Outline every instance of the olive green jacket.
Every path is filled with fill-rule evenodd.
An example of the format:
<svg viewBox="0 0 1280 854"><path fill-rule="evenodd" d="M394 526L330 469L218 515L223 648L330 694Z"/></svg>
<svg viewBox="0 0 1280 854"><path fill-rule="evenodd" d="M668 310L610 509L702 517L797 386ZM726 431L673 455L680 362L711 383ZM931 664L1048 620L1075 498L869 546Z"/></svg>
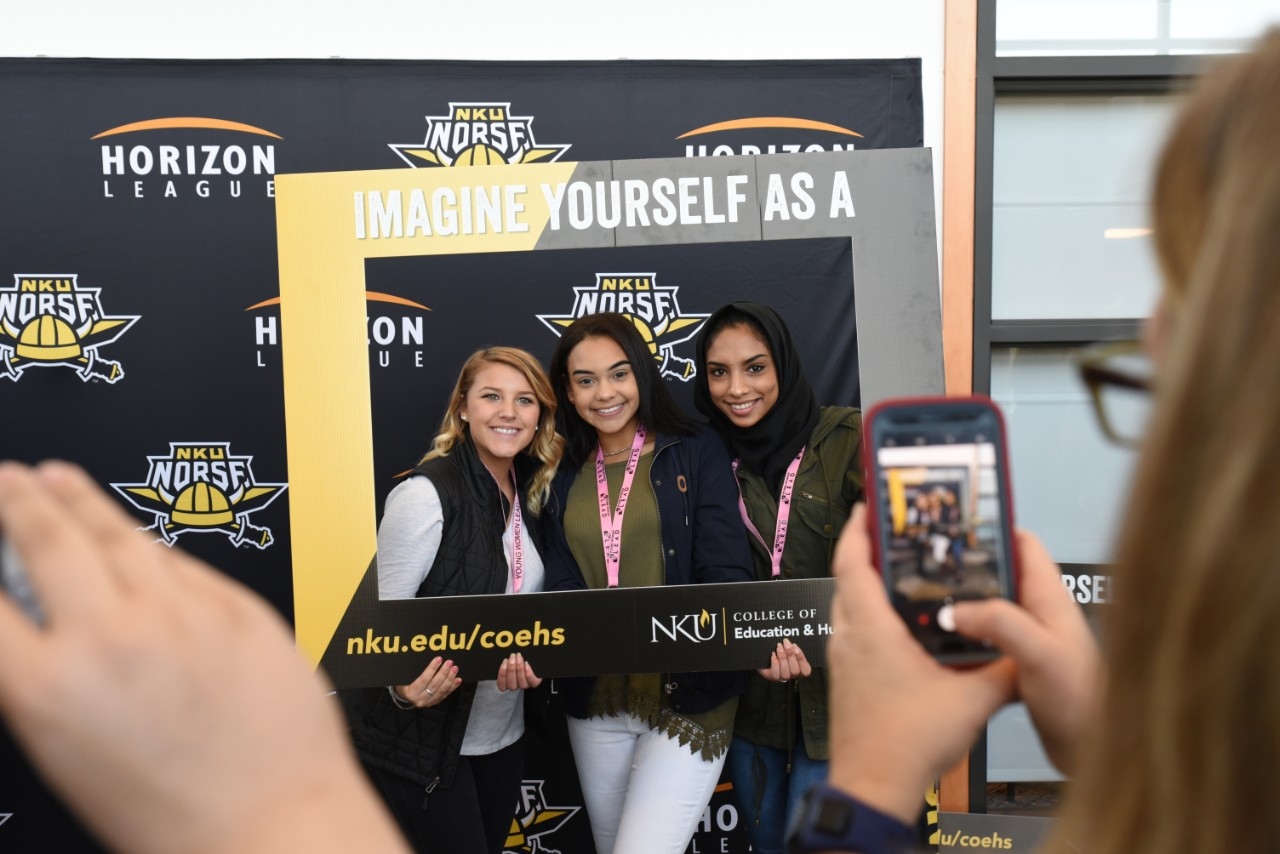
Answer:
<svg viewBox="0 0 1280 854"><path fill-rule="evenodd" d="M792 511L781 563L781 579L829 577L834 544L855 502L862 499L861 413L849 407L824 407L806 448L793 489ZM787 750L796 743L794 727L798 702L807 755L816 760L828 759L826 669L816 668L810 677L783 683L774 683L752 673L747 693L741 697L735 723L735 736L756 744ZM760 476L740 468L737 474L743 500L753 524L771 545L776 524L778 495L770 493ZM754 536L749 534L756 580L771 580L770 550ZM805 654L812 654L821 641L815 638L799 642Z"/></svg>

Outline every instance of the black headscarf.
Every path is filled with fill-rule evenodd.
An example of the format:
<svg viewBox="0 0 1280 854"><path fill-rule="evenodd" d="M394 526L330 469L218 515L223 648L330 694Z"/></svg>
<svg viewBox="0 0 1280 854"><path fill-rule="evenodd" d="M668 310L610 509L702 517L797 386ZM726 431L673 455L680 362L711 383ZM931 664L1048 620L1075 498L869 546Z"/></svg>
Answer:
<svg viewBox="0 0 1280 854"><path fill-rule="evenodd" d="M719 309L708 318L697 339L697 372L694 393L695 406L724 439L732 455L740 458L746 468L762 476L770 489L779 489L786 469L799 451L809 440L819 418L819 407L803 371L786 325L774 309L762 304L744 301L731 303ZM779 396L774 406L755 424L747 428L736 428L715 405L710 396L707 374L707 351L711 339L722 330L742 323L763 336L769 348L777 373Z"/></svg>

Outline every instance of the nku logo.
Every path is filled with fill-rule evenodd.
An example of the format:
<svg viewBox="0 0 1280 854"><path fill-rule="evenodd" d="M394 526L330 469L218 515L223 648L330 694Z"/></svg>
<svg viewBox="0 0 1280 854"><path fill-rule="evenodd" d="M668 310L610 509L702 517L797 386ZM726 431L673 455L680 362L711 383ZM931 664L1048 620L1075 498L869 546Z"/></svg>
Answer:
<svg viewBox="0 0 1280 854"><path fill-rule="evenodd" d="M167 455L147 456L150 466L145 483L111 483L112 487L138 509L154 515L154 524L140 530L156 533L159 541L171 546L185 533L222 533L235 545L249 545L264 551L274 541L270 528L253 526L249 521L250 515L263 509L283 493L286 483L258 483L252 472L252 456L232 456L227 442L173 442Z"/></svg>
<svg viewBox="0 0 1280 854"><path fill-rule="evenodd" d="M64 367L73 369L84 382L99 379L113 385L125 375L121 364L98 357L98 348L116 341L138 320L138 316L106 316L99 299L100 289L79 287L76 274L19 274L12 288L0 288L0 376L17 382L30 367Z"/></svg>
<svg viewBox="0 0 1280 854"><path fill-rule="evenodd" d="M655 284L656 273L597 273L594 286L574 287L575 299L573 307L568 314L536 315L557 337L576 320L587 315L603 312L615 312L625 314L637 328L659 366L661 375L687 382L697 375L694 360L675 355L675 348L693 338L710 314L688 314L681 311L677 298L678 286L660 287Z"/></svg>
<svg viewBox="0 0 1280 854"><path fill-rule="evenodd" d="M703 608L699 613L693 613L651 618L651 643L661 643L660 635L666 640L679 642L681 638L694 643L702 643L715 640L719 634L718 618Z"/></svg>
<svg viewBox="0 0 1280 854"><path fill-rule="evenodd" d="M512 164L557 161L568 149L571 144L539 144L534 137L532 129L533 116L512 116L509 102L450 102L448 115L426 116L427 132L422 142L389 145L411 167L436 167Z"/></svg>

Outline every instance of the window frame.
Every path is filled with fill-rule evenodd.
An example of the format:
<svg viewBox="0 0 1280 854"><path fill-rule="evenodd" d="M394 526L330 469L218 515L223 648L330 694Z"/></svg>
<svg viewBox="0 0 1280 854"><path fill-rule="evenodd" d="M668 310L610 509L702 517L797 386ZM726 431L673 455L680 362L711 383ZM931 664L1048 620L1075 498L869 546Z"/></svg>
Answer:
<svg viewBox="0 0 1280 854"><path fill-rule="evenodd" d="M1140 334L1145 317L992 320L993 282L995 105L998 96L1008 94L1079 95L1096 94L1172 94L1186 89L1207 63L1222 54L1171 54L1072 56L998 56L996 52L997 0L977 0L975 80L972 368L972 391L981 394L990 394L993 349L1009 347L1076 347L1100 341L1136 339ZM968 756L968 799L970 812L986 813L987 741L985 731ZM1072 574L1109 574L1108 564L1071 564L1062 568Z"/></svg>

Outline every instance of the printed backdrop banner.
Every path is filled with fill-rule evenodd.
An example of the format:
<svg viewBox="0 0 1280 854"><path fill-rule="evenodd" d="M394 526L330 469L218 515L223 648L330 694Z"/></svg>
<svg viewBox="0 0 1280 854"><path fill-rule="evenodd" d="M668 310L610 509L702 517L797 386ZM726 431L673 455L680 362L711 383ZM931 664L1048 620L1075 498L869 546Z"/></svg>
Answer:
<svg viewBox="0 0 1280 854"><path fill-rule="evenodd" d="M161 543L183 547L255 589L292 619L296 502L310 500L287 473L282 352L289 339L281 314L275 202L276 174L383 170L443 177L459 167L501 164L563 172L563 227L531 253L479 246L398 257L363 256L349 314L371 392L364 424L372 423L370 483L356 486L369 521L401 473L425 451L463 355L487 343L517 343L546 359L564 323L586 311L617 307L640 318L654 335L655 357L679 401L689 403L693 338L702 319L729 298L753 298L776 305L797 334L807 370L824 402L865 404L892 391L934 391L941 387L932 197L911 196L915 217L895 221L929 246L918 258L856 251L848 235L810 231L806 188L820 207L825 190L796 185L779 188L788 207L770 240L726 220L735 169L806 153L918 148L922 142L919 60L733 63L166 62L0 59L0 104L8 130L0 136L0 227L0 454L25 461L58 456L82 463ZM93 851L72 823L53 817L25 773L0 774L0 849ZM401 227L494 231L519 213L509 201L472 194L453 205L402 210ZM892 298L882 306L897 322L870 328L860 320L885 293L852 286L903 262L912 288L933 293L912 306ZM352 390L332 379L351 368L335 348L316 354L314 379L331 404L319 419L350 418ZM510 850L591 850L581 812L553 831L532 824ZM693 848L744 851L729 800L722 802ZM546 780L527 793L530 817L567 803L563 773L548 771ZM366 234L394 226L389 195L364 207ZM707 164L669 191L655 179L680 172L659 164L695 158ZM884 173L890 184L913 171L927 186L929 155L920 153ZM349 195L342 208L314 212L351 228L354 206ZM676 236L658 233L672 210L685 221ZM368 562L366 521L349 520ZM905 324L915 348L890 341ZM877 204L854 197L859 220ZM636 207L635 182L645 185L650 199ZM525 201L543 207L538 180ZM18 764L5 744L1 771ZM650 225L626 222L645 211ZM345 540L345 524L328 533Z"/></svg>
<svg viewBox="0 0 1280 854"><path fill-rule="evenodd" d="M0 136L0 228L0 401L11 416L0 422L0 451L12 458L66 457L82 463L166 543L180 544L251 586L291 617L289 500L286 486L274 198L276 173L394 169L430 171L477 163L539 164L625 159L718 156L920 147L922 140L919 60L804 62L433 63L332 61L188 62L0 59L0 105L9 130ZM583 291L610 289L609 279L648 278L655 299L680 328L664 330L665 373L685 403L696 321L733 296L773 303L799 333L808 371L826 403L858 402L849 241L743 246L730 234L725 247L653 246L641 234L633 247L604 253L473 256L372 262L365 311L378 427L396 438L380 449L376 501L425 450L462 355L521 327L519 340L543 358L554 349L556 322L595 307L623 306ZM497 286L516 293L539 318L531 329L493 295Z"/></svg>

